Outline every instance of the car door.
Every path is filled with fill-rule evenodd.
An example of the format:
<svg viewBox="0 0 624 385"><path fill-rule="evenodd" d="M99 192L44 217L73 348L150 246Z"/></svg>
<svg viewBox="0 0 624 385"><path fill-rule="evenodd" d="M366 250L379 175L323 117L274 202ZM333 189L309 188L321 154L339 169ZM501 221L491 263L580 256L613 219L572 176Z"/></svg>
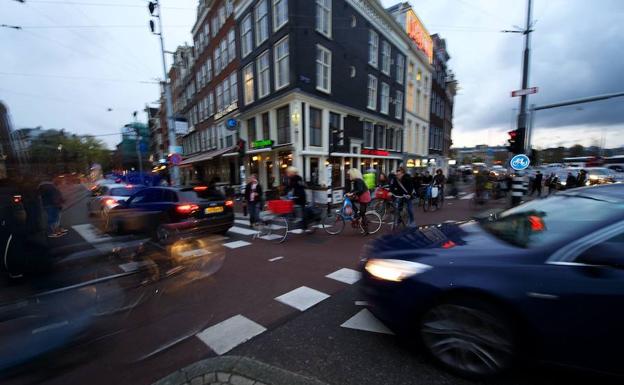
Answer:
<svg viewBox="0 0 624 385"><path fill-rule="evenodd" d="M534 302L534 308L542 325L543 348L547 359L554 361L603 371L624 373L621 363L620 352L624 342L624 223L618 223L582 238L565 248L554 258L550 259L544 270L550 273L541 277L540 290L527 294ZM612 260L619 261L619 265L591 259L588 255L596 255L596 250L610 250Z"/></svg>

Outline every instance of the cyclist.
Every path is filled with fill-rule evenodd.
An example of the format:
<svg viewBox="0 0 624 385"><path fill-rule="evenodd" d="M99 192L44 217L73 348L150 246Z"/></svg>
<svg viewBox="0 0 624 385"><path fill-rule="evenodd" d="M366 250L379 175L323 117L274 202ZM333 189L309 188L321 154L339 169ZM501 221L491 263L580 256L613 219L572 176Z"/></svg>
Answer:
<svg viewBox="0 0 624 385"><path fill-rule="evenodd" d="M397 209L396 213L399 214L403 208L404 201L405 203L408 214L409 226L414 225L414 217L412 203L412 196L414 189L412 178L408 175L403 167L399 167L396 172L396 178L392 181L391 188L391 193L397 198ZM394 221L398 221L398 214Z"/></svg>
<svg viewBox="0 0 624 385"><path fill-rule="evenodd" d="M351 168L348 172L350 181L348 188L347 196L355 201L359 202L359 210L355 205L353 206L355 214L354 217L361 217L362 228L364 229L364 235L368 235L368 225L365 213L366 213L368 204L371 200L370 192L367 187L359 170L355 168Z"/></svg>
<svg viewBox="0 0 624 385"><path fill-rule="evenodd" d="M485 187L487 180L486 171L479 171L475 176L475 198L481 199L484 195Z"/></svg>
<svg viewBox="0 0 624 385"><path fill-rule="evenodd" d="M438 196L440 201L444 201L444 189L446 181L446 178L444 174L442 169L437 169L434 176L432 181L433 185L438 187Z"/></svg>
<svg viewBox="0 0 624 385"><path fill-rule="evenodd" d="M286 169L287 182L286 186L286 192L294 201L295 205L300 206L300 210L297 210L300 216L303 230L307 230L307 224L305 212L306 200L305 185L301 176L299 176L297 168L291 166Z"/></svg>

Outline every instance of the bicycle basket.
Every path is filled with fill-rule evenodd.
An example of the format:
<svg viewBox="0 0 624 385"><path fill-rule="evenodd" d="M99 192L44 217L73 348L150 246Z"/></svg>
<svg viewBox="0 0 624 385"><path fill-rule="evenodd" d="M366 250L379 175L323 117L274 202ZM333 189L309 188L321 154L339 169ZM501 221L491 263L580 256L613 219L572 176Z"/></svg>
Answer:
<svg viewBox="0 0 624 385"><path fill-rule="evenodd" d="M431 192L430 194L431 198L437 198L438 194L438 187L432 186L431 188Z"/></svg>
<svg viewBox="0 0 624 385"><path fill-rule="evenodd" d="M269 211L275 214L286 214L294 212L294 202L290 200L269 200L267 203Z"/></svg>
<svg viewBox="0 0 624 385"><path fill-rule="evenodd" d="M390 195L388 190L383 188L377 188L375 192L375 198L377 199L388 200Z"/></svg>

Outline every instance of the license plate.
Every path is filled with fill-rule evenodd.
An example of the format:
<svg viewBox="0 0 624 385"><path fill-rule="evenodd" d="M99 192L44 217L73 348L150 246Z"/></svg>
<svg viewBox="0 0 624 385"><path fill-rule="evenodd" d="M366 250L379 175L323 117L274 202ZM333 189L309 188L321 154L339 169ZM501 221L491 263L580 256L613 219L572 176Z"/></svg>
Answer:
<svg viewBox="0 0 624 385"><path fill-rule="evenodd" d="M216 207L209 207L205 209L205 214L211 214L220 213L224 211L224 209L222 206L218 206Z"/></svg>

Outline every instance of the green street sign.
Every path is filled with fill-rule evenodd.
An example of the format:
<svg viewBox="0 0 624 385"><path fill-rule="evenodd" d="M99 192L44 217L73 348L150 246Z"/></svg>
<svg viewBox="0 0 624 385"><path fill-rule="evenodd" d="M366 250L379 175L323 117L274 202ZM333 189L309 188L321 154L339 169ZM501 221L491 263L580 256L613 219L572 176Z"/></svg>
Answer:
<svg viewBox="0 0 624 385"><path fill-rule="evenodd" d="M271 147L273 146L274 141L269 139L264 139L266 140L259 140L252 142L252 146L251 144L252 149L270 148Z"/></svg>

